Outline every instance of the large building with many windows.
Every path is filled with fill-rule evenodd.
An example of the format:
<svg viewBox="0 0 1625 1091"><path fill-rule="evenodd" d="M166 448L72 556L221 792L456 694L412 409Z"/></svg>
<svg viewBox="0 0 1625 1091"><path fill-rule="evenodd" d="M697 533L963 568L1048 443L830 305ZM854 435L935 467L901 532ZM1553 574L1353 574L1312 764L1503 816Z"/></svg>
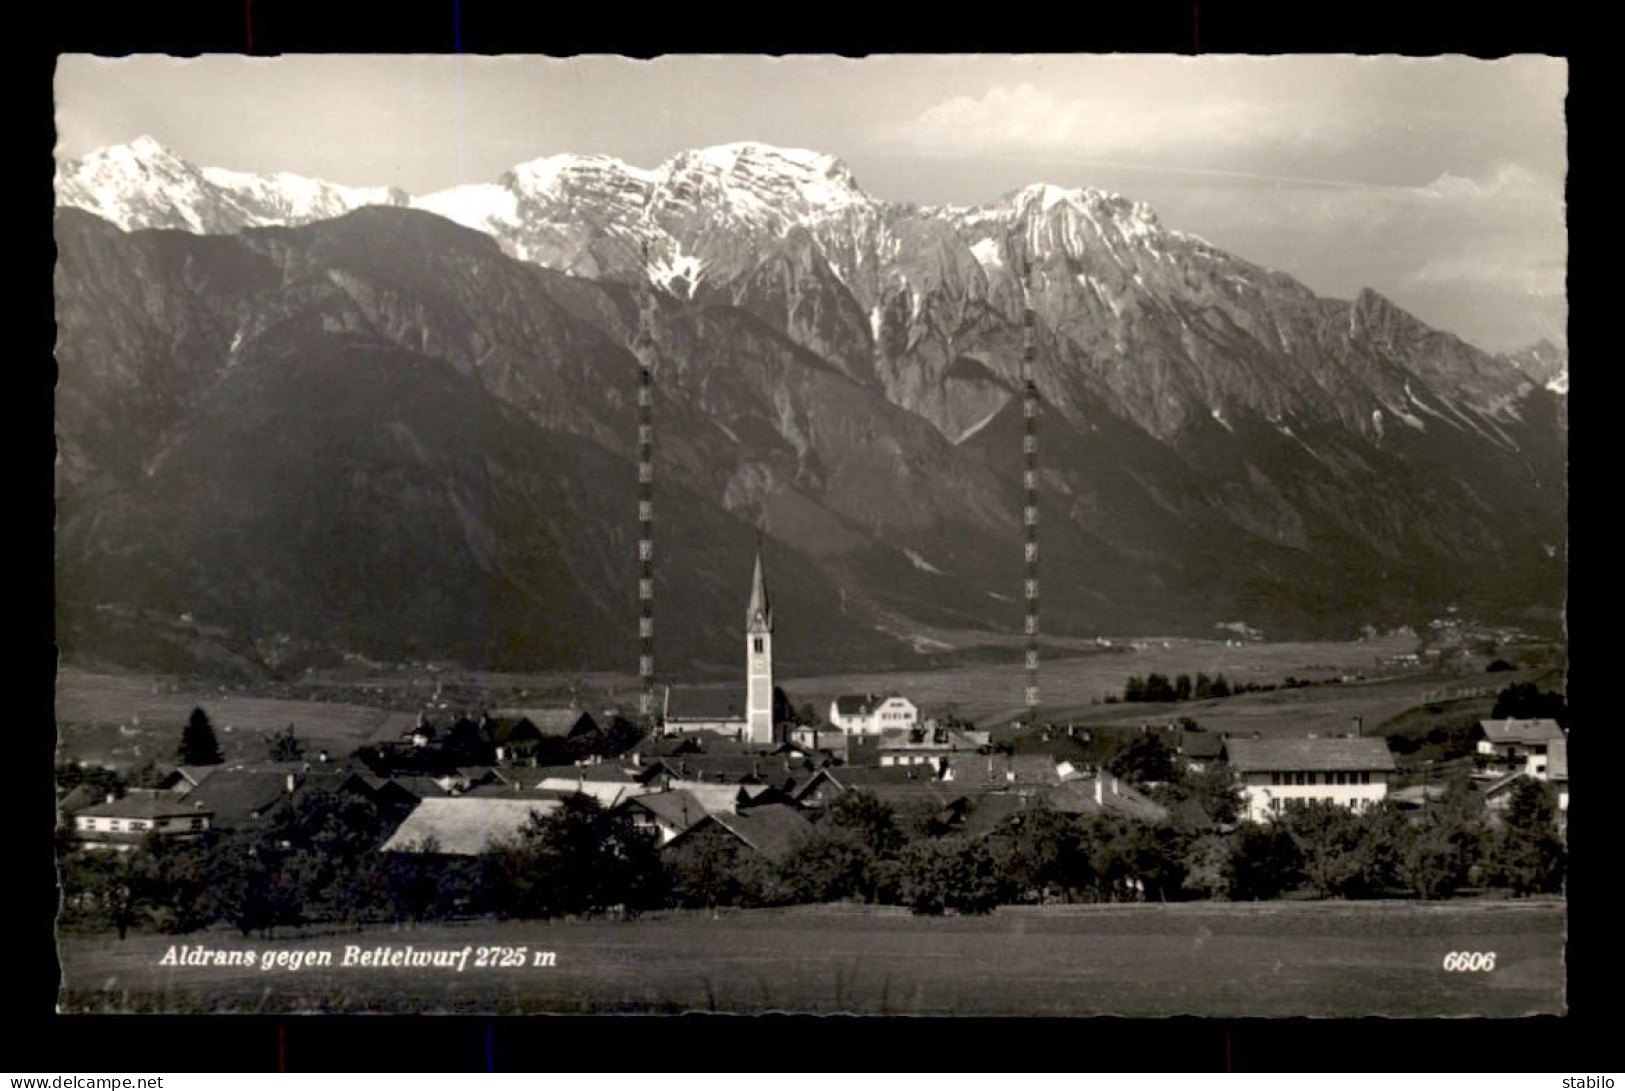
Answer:
<svg viewBox="0 0 1625 1091"><path fill-rule="evenodd" d="M1341 738L1225 739L1225 758L1239 776L1245 797L1247 818L1262 822L1296 802L1323 801L1361 811L1386 797L1389 777L1397 767L1384 739L1378 738Z"/></svg>

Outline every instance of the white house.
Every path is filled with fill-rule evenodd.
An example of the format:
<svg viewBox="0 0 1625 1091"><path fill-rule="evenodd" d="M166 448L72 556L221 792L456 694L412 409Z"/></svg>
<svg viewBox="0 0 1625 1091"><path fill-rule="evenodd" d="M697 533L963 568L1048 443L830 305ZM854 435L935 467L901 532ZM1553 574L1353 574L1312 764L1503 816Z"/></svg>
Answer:
<svg viewBox="0 0 1625 1091"><path fill-rule="evenodd" d="M126 796L81 809L74 816L74 838L87 848L102 848L127 851L150 835L178 838L198 837L209 829L213 815L211 811L179 801L169 791L132 789Z"/></svg>
<svg viewBox="0 0 1625 1091"><path fill-rule="evenodd" d="M869 695L841 695L831 703L829 721L850 735L877 735L887 729L913 729L919 725L919 712L914 703L899 695Z"/></svg>
<svg viewBox="0 0 1625 1091"><path fill-rule="evenodd" d="M1564 739L1563 730L1554 719L1525 719L1481 720L1477 726L1482 734L1476 745L1477 753L1490 763L1509 768L1521 767L1529 776L1546 780L1548 752L1551 743Z"/></svg>
<svg viewBox="0 0 1625 1091"><path fill-rule="evenodd" d="M1278 739L1225 739L1226 758L1241 778L1249 820L1262 821L1294 802L1324 801L1362 810L1384 799L1390 774L1395 770L1395 762L1383 738L1286 738Z"/></svg>

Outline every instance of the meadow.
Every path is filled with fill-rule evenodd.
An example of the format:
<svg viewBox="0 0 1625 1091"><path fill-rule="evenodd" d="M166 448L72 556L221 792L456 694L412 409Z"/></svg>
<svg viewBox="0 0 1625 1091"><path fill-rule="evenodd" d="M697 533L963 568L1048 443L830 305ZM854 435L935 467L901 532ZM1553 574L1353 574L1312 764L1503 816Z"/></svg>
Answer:
<svg viewBox="0 0 1625 1091"><path fill-rule="evenodd" d="M944 1015L1123 1016L1513 1016L1564 1011L1564 905L1555 901L1428 903L1314 902L1006 907L987 917L926 918L857 906L660 914L634 921L474 922L257 939L230 932L169 936L66 935L60 939L61 1011L530 1013L535 1012L787 1012ZM526 966L384 969L339 966L347 946L454 950L491 945L527 948ZM161 966L166 950L180 943L309 959L311 952L333 952L333 965L300 968ZM1494 969L1469 972L1445 970L1446 954L1494 951ZM553 965L534 965L537 950L554 954Z"/></svg>

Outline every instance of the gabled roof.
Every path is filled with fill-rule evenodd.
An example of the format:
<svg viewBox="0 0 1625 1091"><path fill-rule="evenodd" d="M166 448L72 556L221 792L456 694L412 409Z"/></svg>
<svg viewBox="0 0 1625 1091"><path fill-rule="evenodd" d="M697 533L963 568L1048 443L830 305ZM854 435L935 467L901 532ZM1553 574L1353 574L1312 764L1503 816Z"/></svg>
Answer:
<svg viewBox="0 0 1625 1091"><path fill-rule="evenodd" d="M1013 755L964 753L947 756L947 769L944 778L961 788L974 787L1045 786L1060 783L1060 777L1055 760L1047 754L1021 754Z"/></svg>
<svg viewBox="0 0 1625 1091"><path fill-rule="evenodd" d="M1223 751L1224 736L1216 732L1187 730L1181 731L1178 747L1179 752L1189 758L1201 760L1219 758Z"/></svg>
<svg viewBox="0 0 1625 1091"><path fill-rule="evenodd" d="M509 745L515 742L539 739L542 733L537 723L527 716L523 716L516 718L498 717L489 718L486 724L492 741L495 745Z"/></svg>
<svg viewBox="0 0 1625 1091"><path fill-rule="evenodd" d="M189 792L180 797L182 802L195 810L212 812L218 825L229 827L259 817L288 795L288 771L276 769L227 767L218 770Z"/></svg>
<svg viewBox="0 0 1625 1091"><path fill-rule="evenodd" d="M773 804L734 814L716 813L693 825L670 845L675 846L683 839L712 824L731 833L747 846L769 860L778 861L814 836L814 827L793 808L782 804Z"/></svg>
<svg viewBox="0 0 1625 1091"><path fill-rule="evenodd" d="M820 784L829 783L844 791L865 791L884 801L893 803L921 801L944 806L967 794L966 787L937 780L922 766L863 767L848 766L824 766L798 785L792 794L797 801L806 799Z"/></svg>
<svg viewBox="0 0 1625 1091"><path fill-rule="evenodd" d="M639 770L613 762L578 764L539 767L534 770L537 780L550 780L563 779L601 783L623 784L632 782Z"/></svg>
<svg viewBox="0 0 1625 1091"><path fill-rule="evenodd" d="M682 832L713 813L694 793L684 790L674 790L635 797L622 804L622 808L642 808L660 820Z"/></svg>
<svg viewBox="0 0 1625 1091"><path fill-rule="evenodd" d="M190 806L182 802L171 792L162 790L131 789L123 798L95 804L81 808L76 814L85 816L148 820L176 817L197 817L210 814L209 809Z"/></svg>
<svg viewBox="0 0 1625 1091"><path fill-rule="evenodd" d="M1121 780L1108 774L1104 779L1092 778L1066 781L1046 791L1043 797L1050 807L1064 813L1085 815L1108 813L1152 823L1164 821L1168 816L1168 809Z"/></svg>
<svg viewBox="0 0 1625 1091"><path fill-rule="evenodd" d="M382 847L382 851L415 851L431 839L438 854L476 856L491 850L497 842L514 837L529 823L532 814L546 815L560 806L557 801L530 799L518 800L476 796L423 799Z"/></svg>
<svg viewBox="0 0 1625 1091"><path fill-rule="evenodd" d="M80 811L101 801L105 798L105 794L91 789L83 784L76 786L59 800L57 806L60 813L66 816L71 816Z"/></svg>
<svg viewBox="0 0 1625 1091"><path fill-rule="evenodd" d="M668 795L676 791L684 792L708 812L734 812L741 802L749 798L743 787L736 784L716 784L682 780L673 780L666 792L650 794L654 796Z"/></svg>
<svg viewBox="0 0 1625 1091"><path fill-rule="evenodd" d="M1385 740L1378 737L1326 738L1225 739L1225 753L1231 765L1243 772L1307 771L1392 771L1397 766Z"/></svg>
<svg viewBox="0 0 1625 1091"><path fill-rule="evenodd" d="M867 716L886 699L878 695L870 694L836 696L835 703L838 714L844 717L849 716Z"/></svg>
<svg viewBox="0 0 1625 1091"><path fill-rule="evenodd" d="M741 687L722 687L704 688L688 686L672 686L667 689L664 715L667 722L690 720L745 723L746 719L746 691Z"/></svg>
<svg viewBox="0 0 1625 1091"><path fill-rule="evenodd" d="M985 837L996 831L1009 821L1013 815L1033 809L1036 805L1036 798L1017 793L996 792L983 795L977 798L958 827L958 831L973 838Z"/></svg>
<svg viewBox="0 0 1625 1091"><path fill-rule="evenodd" d="M1554 719L1508 719L1498 720L1488 719L1480 721L1479 725L1490 742L1500 744L1526 744L1546 742L1563 738L1563 731Z"/></svg>

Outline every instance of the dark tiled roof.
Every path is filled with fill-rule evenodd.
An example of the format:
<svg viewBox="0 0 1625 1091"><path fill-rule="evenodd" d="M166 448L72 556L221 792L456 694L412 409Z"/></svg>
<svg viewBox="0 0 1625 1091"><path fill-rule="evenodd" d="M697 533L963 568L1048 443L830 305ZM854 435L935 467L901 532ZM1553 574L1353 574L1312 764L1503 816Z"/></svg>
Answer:
<svg viewBox="0 0 1625 1091"><path fill-rule="evenodd" d="M746 718L746 691L741 687L709 688L674 686L668 688L664 715L668 722L688 720L730 722L744 722Z"/></svg>
<svg viewBox="0 0 1625 1091"><path fill-rule="evenodd" d="M842 716L868 716L883 699L875 695L841 695L837 697L835 702L838 714Z"/></svg>
<svg viewBox="0 0 1625 1091"><path fill-rule="evenodd" d="M711 815L709 820L733 833L748 846L769 860L779 860L810 839L815 831L812 824L793 808L782 804L773 804L731 814L724 812Z"/></svg>
<svg viewBox="0 0 1625 1091"><path fill-rule="evenodd" d="M1105 779L1083 779L1064 782L1046 791L1042 797L1051 808L1064 813L1089 815L1104 813L1116 814L1146 822L1160 822L1168 817L1167 809L1121 780L1108 775Z"/></svg>
<svg viewBox="0 0 1625 1091"><path fill-rule="evenodd" d="M713 812L697 794L684 790L673 790L635 797L622 804L623 808L642 808L681 831L686 830Z"/></svg>
<svg viewBox="0 0 1625 1091"><path fill-rule="evenodd" d="M132 789L122 799L90 805L80 809L77 814L87 816L143 819L147 820L172 817L194 817L211 813L208 808L200 808L188 805L168 791Z"/></svg>
<svg viewBox="0 0 1625 1091"><path fill-rule="evenodd" d="M1394 770L1395 763L1385 740L1377 737L1340 738L1225 739L1225 748L1228 761L1239 770L1246 772L1349 770Z"/></svg>
<svg viewBox="0 0 1625 1091"><path fill-rule="evenodd" d="M291 772L281 769L227 767L219 770L181 798L186 805L212 812L218 825L229 826L250 820L261 815L289 794L287 782Z"/></svg>
<svg viewBox="0 0 1625 1091"><path fill-rule="evenodd" d="M1493 720L1488 719L1478 722L1487 739L1494 743L1505 744L1520 743L1525 744L1545 742L1563 737L1563 730L1554 719L1515 719Z"/></svg>
<svg viewBox="0 0 1625 1091"><path fill-rule="evenodd" d="M567 779L600 783L632 783L638 770L612 762L604 762L595 764L547 766L526 771L528 780Z"/></svg>
<svg viewBox="0 0 1625 1091"><path fill-rule="evenodd" d="M1181 734L1178 746L1179 751L1191 759L1216 759L1222 755L1224 737L1220 734L1215 732L1183 730Z"/></svg>

